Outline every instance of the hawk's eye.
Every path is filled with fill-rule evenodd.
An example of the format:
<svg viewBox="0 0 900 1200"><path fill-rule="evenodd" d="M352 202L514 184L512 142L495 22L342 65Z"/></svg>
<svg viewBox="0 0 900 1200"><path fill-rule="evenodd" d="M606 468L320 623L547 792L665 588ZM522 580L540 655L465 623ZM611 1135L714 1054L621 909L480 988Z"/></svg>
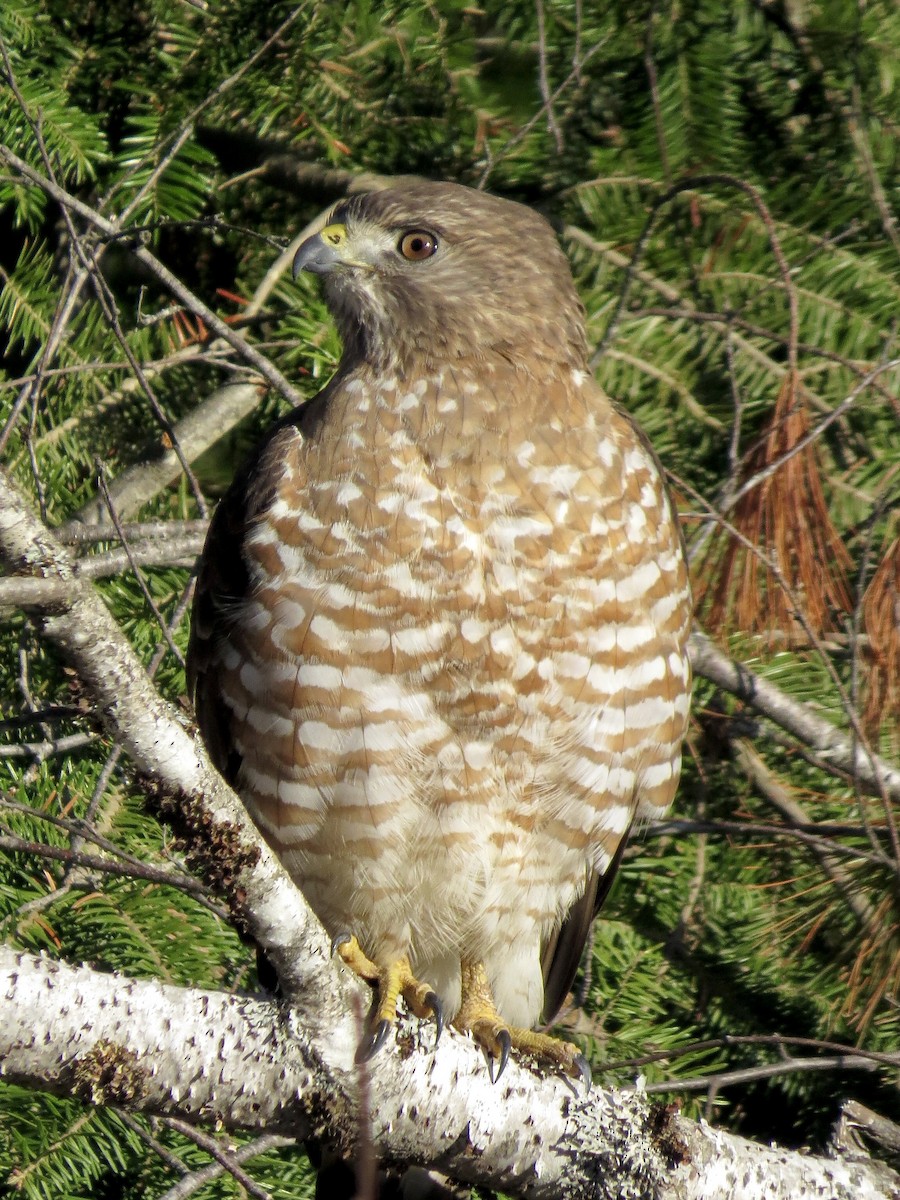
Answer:
<svg viewBox="0 0 900 1200"><path fill-rule="evenodd" d="M438 247L437 238L431 233L424 230L412 230L403 234L399 242L398 248L403 257L411 261L418 261L426 259L434 255Z"/></svg>

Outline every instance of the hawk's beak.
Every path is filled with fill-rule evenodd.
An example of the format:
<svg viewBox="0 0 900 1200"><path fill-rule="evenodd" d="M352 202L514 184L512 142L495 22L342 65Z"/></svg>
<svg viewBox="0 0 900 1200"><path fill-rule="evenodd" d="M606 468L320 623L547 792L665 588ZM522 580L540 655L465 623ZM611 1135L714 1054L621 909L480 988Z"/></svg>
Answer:
<svg viewBox="0 0 900 1200"><path fill-rule="evenodd" d="M325 274L337 267L349 263L344 254L347 243L347 228L339 222L327 226L318 233L305 240L299 247L293 260L292 271L295 280L303 269L316 274Z"/></svg>

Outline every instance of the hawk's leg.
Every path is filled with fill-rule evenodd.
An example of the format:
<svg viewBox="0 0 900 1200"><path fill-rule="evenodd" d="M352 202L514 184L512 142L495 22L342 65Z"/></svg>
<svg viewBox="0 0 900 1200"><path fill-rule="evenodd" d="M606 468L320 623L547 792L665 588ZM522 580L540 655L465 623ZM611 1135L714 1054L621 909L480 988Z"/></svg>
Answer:
<svg viewBox="0 0 900 1200"><path fill-rule="evenodd" d="M487 1054L492 1082L499 1078L506 1065L512 1047L523 1051L542 1061L554 1064L567 1075L582 1079L590 1087L590 1069L586 1060L577 1046L545 1034L507 1024L497 1011L483 963L463 958L461 965L461 1007L452 1023L460 1031L469 1032Z"/></svg>
<svg viewBox="0 0 900 1200"><path fill-rule="evenodd" d="M382 1046L396 1018L398 998L402 996L411 1012L421 1018L435 1018L437 1044L443 1027L443 1009L440 999L429 985L418 980L414 975L407 957L401 956L385 967L379 967L365 955L355 936L342 934L333 939L333 947L346 965L360 977L377 988L371 1021L372 1030L363 1040L356 1055L359 1062L368 1061Z"/></svg>

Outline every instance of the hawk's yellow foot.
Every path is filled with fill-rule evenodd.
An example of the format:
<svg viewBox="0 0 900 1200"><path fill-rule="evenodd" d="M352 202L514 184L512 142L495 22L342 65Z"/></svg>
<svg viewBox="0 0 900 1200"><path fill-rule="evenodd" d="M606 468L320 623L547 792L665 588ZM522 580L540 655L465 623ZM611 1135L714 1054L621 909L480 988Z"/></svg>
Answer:
<svg viewBox="0 0 900 1200"><path fill-rule="evenodd" d="M451 1024L462 1032L470 1032L477 1043L487 1055L490 1076L493 1083L499 1079L505 1068L512 1048L523 1051L542 1061L551 1063L569 1076L581 1079L589 1091L591 1084L590 1066L577 1046L545 1034L523 1028L508 1025L497 1011L483 963L464 959L461 963L461 1008Z"/></svg>
<svg viewBox="0 0 900 1200"><path fill-rule="evenodd" d="M439 1040L443 1027L443 1007L439 998L431 986L418 980L413 973L408 958L402 955L385 967L379 967L365 955L355 936L343 932L333 939L332 949L352 971L377 989L371 1020L372 1030L363 1039L357 1052L357 1062L367 1062L381 1049L396 1018L398 998L402 996L411 1012L421 1018L434 1017L436 1029L435 1046Z"/></svg>

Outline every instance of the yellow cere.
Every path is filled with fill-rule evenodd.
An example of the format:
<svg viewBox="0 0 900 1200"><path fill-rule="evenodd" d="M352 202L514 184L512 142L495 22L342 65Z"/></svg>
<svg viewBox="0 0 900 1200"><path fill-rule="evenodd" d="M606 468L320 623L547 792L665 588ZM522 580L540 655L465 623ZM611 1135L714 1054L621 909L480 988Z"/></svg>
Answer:
<svg viewBox="0 0 900 1200"><path fill-rule="evenodd" d="M322 229L320 236L324 242L333 247L337 247L343 244L347 238L346 226L342 223L336 223L328 225Z"/></svg>

